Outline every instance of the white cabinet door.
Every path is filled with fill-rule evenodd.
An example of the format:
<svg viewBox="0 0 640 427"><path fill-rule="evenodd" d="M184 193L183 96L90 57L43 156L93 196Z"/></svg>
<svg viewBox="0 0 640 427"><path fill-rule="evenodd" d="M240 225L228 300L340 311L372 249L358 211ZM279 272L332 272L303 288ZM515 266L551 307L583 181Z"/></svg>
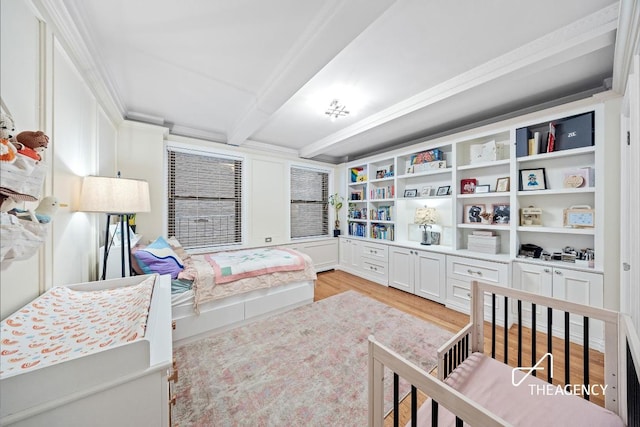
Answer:
<svg viewBox="0 0 640 427"><path fill-rule="evenodd" d="M316 272L325 271L334 268L338 261L338 244L336 239L328 239L326 240L322 240L310 242L300 242L295 245L291 245L292 248L308 255L312 259Z"/></svg>
<svg viewBox="0 0 640 427"><path fill-rule="evenodd" d="M418 251L416 251L405 248L395 247L391 247L389 250L389 272L390 270L389 286L411 293L414 293L414 269L415 257L414 253Z"/></svg>
<svg viewBox="0 0 640 427"><path fill-rule="evenodd" d="M603 307L603 276L599 274L560 268L554 268L553 277L553 297L573 302L601 308ZM578 342L582 342L583 332L583 321L582 316L570 315L570 335L572 339ZM590 326L590 335L592 343L599 347L602 344L604 327L601 322L595 321L591 321ZM560 329L564 332L564 314L561 312L554 311L554 329Z"/></svg>
<svg viewBox="0 0 640 427"><path fill-rule="evenodd" d="M545 296L552 296L553 270L551 267L517 262L513 264L514 287L532 293ZM536 323L538 331L546 331L547 323L547 307L536 306ZM531 308L532 304L524 302L522 305L522 324L528 327L532 325L532 312ZM517 307L514 304L514 314L517 316ZM513 319L517 322L517 317Z"/></svg>
<svg viewBox="0 0 640 427"><path fill-rule="evenodd" d="M350 239L340 238L340 246L339 250L340 254L340 263L345 269L350 270L357 269L360 264L360 246L358 241Z"/></svg>
<svg viewBox="0 0 640 427"><path fill-rule="evenodd" d="M413 250L415 261L414 269L415 271L414 276L415 280L414 285L414 293L419 296L436 301L440 302L444 299L446 274L445 255L430 252Z"/></svg>

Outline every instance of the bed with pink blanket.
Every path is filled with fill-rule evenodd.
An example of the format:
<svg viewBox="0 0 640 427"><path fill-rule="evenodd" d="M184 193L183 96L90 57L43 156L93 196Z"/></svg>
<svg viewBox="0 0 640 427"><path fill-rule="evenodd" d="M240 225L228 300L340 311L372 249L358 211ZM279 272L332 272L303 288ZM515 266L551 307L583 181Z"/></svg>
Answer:
<svg viewBox="0 0 640 427"><path fill-rule="evenodd" d="M181 293L174 293L172 297L172 313L175 324L173 339L179 341L236 326L252 320L313 302L316 273L309 255L288 248L272 247L239 250L190 255L174 246L176 253L180 255L185 267L178 275L178 279L192 283L191 289ZM169 243L176 244L175 239Z"/></svg>
<svg viewBox="0 0 640 427"><path fill-rule="evenodd" d="M620 313L559 300L505 287L473 282L471 289L472 310L470 323L438 350L437 377L421 369L370 336L369 345L369 427L384 425L383 392L384 381L396 381L401 377L414 385L410 398L411 404L411 426L544 426L548 425L567 426L592 425L618 427L640 425L639 375L640 371L640 339L629 317ZM571 346L569 328L565 328L564 343L560 346L551 336L541 340L534 327L531 334L522 334L522 304L533 304L539 308L557 312L558 316L548 316L546 330L554 331L552 322L568 325L570 316L583 318L584 334L581 357L564 357ZM515 354L508 353L509 328L502 331L503 354L500 361L496 353L496 337L500 334L495 326L497 314L494 308L491 319L484 319L484 297L488 294L494 302L499 298L505 305L503 324L513 324L512 328L518 328ZM590 371L589 330L597 322L602 322L605 332L605 342L603 380L595 381ZM524 340L528 340L537 357L524 359L522 350ZM417 389L429 396L423 405L417 408ZM485 322L491 326L491 335L486 342L491 350L485 351ZM384 378L385 367L394 372L392 378ZM399 410L394 410L394 424L398 425ZM592 401L602 397L604 407ZM559 348L565 350L558 356Z"/></svg>

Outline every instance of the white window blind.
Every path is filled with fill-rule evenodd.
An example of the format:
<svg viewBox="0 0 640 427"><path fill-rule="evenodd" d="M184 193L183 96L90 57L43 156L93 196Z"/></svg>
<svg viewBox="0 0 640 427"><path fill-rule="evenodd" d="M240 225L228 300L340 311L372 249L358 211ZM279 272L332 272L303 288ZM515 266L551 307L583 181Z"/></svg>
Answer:
<svg viewBox="0 0 640 427"><path fill-rule="evenodd" d="M169 148L168 157L168 236L176 236L184 248L192 249L242 243L242 159L205 154L176 151Z"/></svg>
<svg viewBox="0 0 640 427"><path fill-rule="evenodd" d="M292 167L290 175L291 201L290 211L291 237L295 238L321 236L327 236L329 228L328 225L328 184L329 174L326 172L315 170L296 167Z"/></svg>

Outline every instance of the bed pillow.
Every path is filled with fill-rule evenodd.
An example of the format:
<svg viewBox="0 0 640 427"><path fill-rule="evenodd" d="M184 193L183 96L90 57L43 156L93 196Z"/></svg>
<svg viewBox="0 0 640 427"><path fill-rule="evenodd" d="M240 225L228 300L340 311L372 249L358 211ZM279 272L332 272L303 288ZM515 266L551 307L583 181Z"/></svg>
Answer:
<svg viewBox="0 0 640 427"><path fill-rule="evenodd" d="M142 249L137 250L134 255L138 264L142 271L146 274L158 273L159 274L170 274L172 279L176 279L178 275L184 266L182 259L173 251L171 247L163 237L158 237L153 243Z"/></svg>
<svg viewBox="0 0 640 427"><path fill-rule="evenodd" d="M140 266L135 255L135 252L146 247L146 245L137 245L133 248L131 248L131 259L130 257L131 266L133 270L137 275L141 275L145 274L145 273Z"/></svg>

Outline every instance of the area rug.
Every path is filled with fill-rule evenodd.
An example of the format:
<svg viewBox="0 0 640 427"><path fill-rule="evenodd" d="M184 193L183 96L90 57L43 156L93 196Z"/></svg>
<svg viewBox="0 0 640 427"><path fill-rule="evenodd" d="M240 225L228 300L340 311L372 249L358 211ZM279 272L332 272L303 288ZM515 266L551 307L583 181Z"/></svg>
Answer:
<svg viewBox="0 0 640 427"><path fill-rule="evenodd" d="M180 427L194 426L367 426L368 402L368 335L374 335L376 339L428 371L437 364L437 348L451 337L452 333L353 291L349 291L314 303L178 347L174 351L181 376L175 387L177 401L172 418ZM386 394L391 397L391 380L385 380Z"/></svg>

